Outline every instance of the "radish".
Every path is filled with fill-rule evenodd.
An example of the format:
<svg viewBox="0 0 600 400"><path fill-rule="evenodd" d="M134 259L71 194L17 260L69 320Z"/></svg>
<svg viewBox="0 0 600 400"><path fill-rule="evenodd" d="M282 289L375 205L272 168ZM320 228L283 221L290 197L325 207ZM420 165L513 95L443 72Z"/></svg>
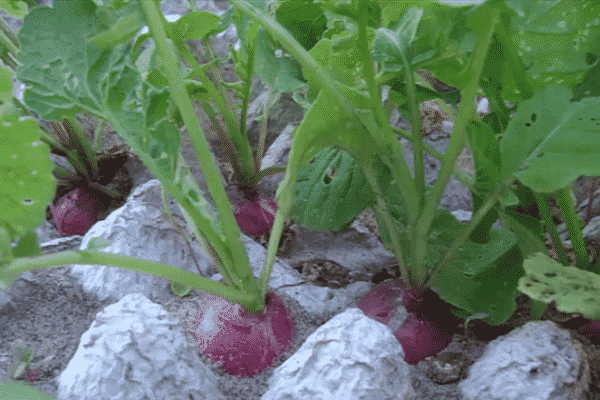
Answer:
<svg viewBox="0 0 600 400"><path fill-rule="evenodd" d="M265 234L272 228L277 210L277 204L267 196L258 194L256 190L244 191L244 199L235 205L233 210L237 222L242 232L249 236L259 237Z"/></svg>
<svg viewBox="0 0 600 400"><path fill-rule="evenodd" d="M451 312L449 306L430 289L418 296L408 291L403 290L404 286L400 279L389 279L374 287L364 298L359 301L359 308L368 316L384 324L390 328L401 345L405 355L405 361L409 364L414 365L428 357L436 355L448 346L452 339L454 329L459 321ZM398 312L398 306L401 302L410 314L403 322Z"/></svg>
<svg viewBox="0 0 600 400"><path fill-rule="evenodd" d="M422 318L423 316L419 316L414 314L410 314L401 327L393 333L402 346L406 363L413 365L417 364L428 357L437 355L449 345L452 339L452 333L445 324Z"/></svg>
<svg viewBox="0 0 600 400"><path fill-rule="evenodd" d="M365 315L374 319L381 323L388 325L394 313L396 308L400 301L403 289L403 286L400 279L389 279L373 287L366 296L359 301L359 307Z"/></svg>
<svg viewBox="0 0 600 400"><path fill-rule="evenodd" d="M195 316L194 331L190 331L199 347L199 351L215 362L220 363L227 374L235 376L251 377L267 369L290 348L294 334L294 325L291 316L280 297L271 291L266 298L266 313L253 315L245 312L241 305L229 302L228 300L207 294Z"/></svg>
<svg viewBox="0 0 600 400"><path fill-rule="evenodd" d="M56 206L50 204L50 208L53 215L53 219L60 236L83 235L97 222L101 204L97 196L97 192L87 187L80 187L73 190L57 202Z"/></svg>
<svg viewBox="0 0 600 400"><path fill-rule="evenodd" d="M586 336L590 339L592 343L596 344L600 344L600 320L595 320L587 322L583 327L579 328L579 333Z"/></svg>

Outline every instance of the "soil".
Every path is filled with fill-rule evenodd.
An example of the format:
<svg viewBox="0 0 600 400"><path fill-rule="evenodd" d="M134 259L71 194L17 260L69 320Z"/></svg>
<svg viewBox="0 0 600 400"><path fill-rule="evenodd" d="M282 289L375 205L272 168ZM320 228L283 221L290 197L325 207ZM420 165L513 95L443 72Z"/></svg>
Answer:
<svg viewBox="0 0 600 400"><path fill-rule="evenodd" d="M37 350L32 365L48 357L52 357L48 363L41 366L36 380L30 383L25 375L16 379L56 397L57 390L56 378L62 373L77 350L82 334L89 329L97 313L113 302L98 300L81 292L78 285L68 276L66 267L32 270L34 279L26 283L22 295L16 301L16 306L11 312L0 314L0 323L3 328L0 344L0 370L4 372L12 360L10 351L12 344L21 339ZM460 397L457 387L458 381L465 378L469 368L481 354L487 342L527 322L529 303L527 296L522 295L517 298L518 308L513 316L502 326L489 328L484 324L475 324L456 333L450 346L437 356L428 359L411 368L411 381L419 399L456 399ZM296 301L279 293L292 315L295 325L295 334L292 348L269 369L258 375L250 378L231 377L222 372L220 367L198 352L196 345L190 334L186 332L186 339L191 351L212 370L217 378L217 385L222 395L221 400L246 399L253 400L261 398L268 388L267 382L274 370L299 349L306 339L324 322L310 319ZM588 339L571 330L580 348L580 355L583 359L580 383L590 382L589 388L582 393L581 399L600 399L600 375L597 368L600 361L600 346L591 345ZM194 289L184 298L173 296L169 301L162 303L169 314L179 320L184 332L191 330L195 311L202 298L201 292ZM557 312L552 306L543 318L563 324L574 317Z"/></svg>

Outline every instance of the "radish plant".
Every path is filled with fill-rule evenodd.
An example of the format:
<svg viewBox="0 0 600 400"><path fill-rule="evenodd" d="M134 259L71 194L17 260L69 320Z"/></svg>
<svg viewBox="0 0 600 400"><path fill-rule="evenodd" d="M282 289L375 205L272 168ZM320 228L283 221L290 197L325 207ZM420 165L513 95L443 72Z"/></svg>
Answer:
<svg viewBox="0 0 600 400"><path fill-rule="evenodd" d="M50 122L52 134L40 127L40 139L50 147L52 153L66 158L74 170L67 168L57 163L54 164L53 173L58 180L58 196L63 196L65 191L69 193L56 204L57 210L52 209L54 221L61 236L84 234L97 220L99 208L105 208L105 198L117 199L124 195L100 182L106 180L99 166L96 150L100 147L100 133L103 129L104 123L100 126L94 139L94 147L89 143L83 132L73 118L69 117L60 122ZM0 40L5 49L0 57L8 71L14 72L17 67L15 61L21 43L6 23L1 26L4 35ZM14 17L21 19L27 14L28 7L37 6L34 1L23 2L18 1L3 4L9 14ZM20 98L16 97L11 100L21 109L24 115L32 115L30 110L21 102ZM79 198L78 202L72 202L73 198ZM83 197L81 191L86 192Z"/></svg>
<svg viewBox="0 0 600 400"><path fill-rule="evenodd" d="M199 312L196 336L202 349L217 360L230 359L224 366L233 374L250 375L271 364L289 345L294 327L290 317L267 286L285 219L290 213L299 223L319 229L342 229L366 207L374 207L384 244L395 253L403 276L396 289L362 303L364 312L389 323L394 305L403 300L413 316L393 331L403 346L407 362L416 363L448 345L457 318L480 318L492 325L502 324L514 311L519 278L524 277L523 259L546 250L535 223L511 209L519 202L515 179L537 194L562 191L581 174L600 175L600 145L594 113L600 105L596 92L578 89L597 61L600 31L592 22L599 10L577 8L572 2L560 1L552 8L529 8L530 1L493 1L457 7L422 1L389 2L370 0L304 2L297 11L315 16L299 29L293 13L268 10L266 2L229 1L235 6L221 17L196 11L175 22L167 23L156 2L136 0L98 7L90 0L73 1L55 0L53 7L34 8L25 19L18 38L22 44L16 76L28 85L23 102L46 120L59 120L83 110L110 123L177 201L187 221L225 279L224 284L159 263L97 251L102 242L92 241L88 249L40 256L35 229L42 222L44 209L54 190L46 146L41 144L36 124L5 105L1 118L3 182L0 215L0 281L5 288L26 270L68 264L110 265L156 275L237 303L238 313L224 315L231 305L219 304L217 313ZM244 50L232 54L244 82L255 72L268 71L262 79L283 91L297 91L294 98L308 110L294 134L284 181L277 190L277 206L265 262L258 281L254 277L236 220L189 97L212 101L225 116L232 154L239 158L239 175L251 188L261 176L251 165L256 162L242 133L244 112L239 126L206 73L210 65L198 65L190 56L183 40L208 37L227 28L234 22ZM424 145L418 103L439 95L415 81L415 69L427 69L462 92L449 147L443 155ZM467 225L438 205L452 173L464 181L473 193L474 215ZM216 333L225 327L240 326L230 337L235 338L259 320L265 332L277 332L275 339L263 342L265 358L256 363L247 361L255 356L243 351L245 344ZM209 205L179 153L181 122L185 125L219 216ZM424 181L424 150L443 160L436 184L429 188ZM466 143L476 159L474 178L454 165ZM402 131L389 124L392 103L411 119L412 133ZM479 121L473 101L482 88L492 106L492 115ZM407 165L397 134L411 140L414 153L414 178ZM562 27L556 23L566 13L577 14L573 24ZM142 42L151 36L156 46L140 53ZM147 24L150 36L130 41ZM249 86L230 84L247 98ZM540 37L557 44L549 54ZM382 103L382 88L389 87L388 104ZM499 216L507 230L491 228ZM358 192L364 194L357 207L344 207L356 200ZM215 324L216 317L228 319L229 324ZM517 104L513 110L504 106L506 100ZM10 87L10 76L2 75L3 83ZM181 66L180 54L192 70ZM560 58L551 66L542 60ZM586 41L577 36L585 28ZM63 34L67 20L69 35Z"/></svg>

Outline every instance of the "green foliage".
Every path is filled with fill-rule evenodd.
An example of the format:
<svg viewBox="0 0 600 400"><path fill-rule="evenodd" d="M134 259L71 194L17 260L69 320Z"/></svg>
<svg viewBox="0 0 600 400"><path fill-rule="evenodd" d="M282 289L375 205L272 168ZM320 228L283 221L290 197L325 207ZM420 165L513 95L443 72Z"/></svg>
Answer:
<svg viewBox="0 0 600 400"><path fill-rule="evenodd" d="M273 19L266 2L230 1L235 5L220 18L205 12L190 13L175 23L165 23L168 40L162 40L162 50L152 47L140 54L141 44L150 37L150 32L131 44L131 38L142 26L164 21L142 7L140 0L115 3L115 7L97 6L90 0L55 0L53 8L37 8L25 17L19 36L22 47L16 76L28 85L23 102L46 120L61 120L83 110L109 122L182 206L187 222L194 225L198 239L210 244L215 253L230 261L233 253L215 216L179 154L180 136L177 127L185 121L189 132L191 111L173 108L184 103L173 92L182 88L205 104L220 97L207 81L195 82L213 63L186 70L164 54L183 52L182 39L207 38L235 23L242 47L231 55L241 81L229 85L247 105L254 73L276 94L311 87L304 95L295 95L308 110L295 132L285 179L278 189L280 222L289 211L299 222L322 229L342 229L367 206L377 205L377 218L386 248L402 251L399 257L411 272L439 273L430 283L439 296L464 312L492 324L502 323L513 311L518 278L523 275L523 258L544 250L540 221L517 210L519 199L525 203L529 194L511 186L516 179L535 193L551 193L564 188L581 175L599 175L600 139L594 115L600 105L590 90L576 86L588 75L595 78L600 28L596 21L600 5L575 1L489 1L483 4L452 7L432 1L281 1ZM451 104L483 87L493 112L481 121L473 121L472 103L463 100L439 178L433 189L412 177L389 121L390 111L380 103L381 86L390 86L388 100L397 103L400 113L410 117L420 102L439 97ZM0 221L11 240L21 236L24 246L38 238L28 236L43 218L42 208L55 189L49 173L34 185L28 180L33 163L10 165L0 199ZM472 188L475 221L466 226L438 205L457 155L467 140L475 159L475 183ZM0 167L23 155L15 148L38 140L36 129L5 111L2 120L19 128L19 138L0 135L15 151L0 153ZM463 92L439 94L424 85L406 82L406 74L422 68ZM17 255L6 237L1 243L3 261ZM237 151L242 148L246 123L231 136ZM25 190L29 199L38 200L40 210L22 211ZM10 94L6 73L0 79L4 101ZM500 216L506 231L497 231L490 226ZM35 153L37 162L48 159L46 153ZM514 110L507 110L506 100L518 103ZM307 11L299 22L293 10ZM238 126L228 118L228 130ZM481 24L494 15L494 24ZM517 117L510 121L510 112L518 111ZM234 273L226 277L238 284Z"/></svg>
<svg viewBox="0 0 600 400"><path fill-rule="evenodd" d="M20 382L11 382L9 383L0 384L0 396L2 399L11 400L23 399L32 400L55 400L53 397L32 387Z"/></svg>
<svg viewBox="0 0 600 400"><path fill-rule="evenodd" d="M283 3L276 11L276 18L279 23L287 29L306 50L310 50L321 38L323 33L327 27L327 20L323 12L318 5L309 0L294 0Z"/></svg>
<svg viewBox="0 0 600 400"><path fill-rule="evenodd" d="M538 253L527 258L523 265L526 274L518 280L518 290L533 299L547 303L554 301L557 309L562 312L569 313L579 313L585 318L592 320L600 320L600 276L591 272L568 266L563 266L543 253Z"/></svg>
<svg viewBox="0 0 600 400"><path fill-rule="evenodd" d="M563 85L553 85L538 91L531 99L520 103L519 113L509 124L500 143L502 158L501 178L513 175L522 183L536 192L550 193L567 186L581 175L594 176L600 175L600 164L597 157L600 152L600 135L598 135L598 124L595 113L600 106L600 98L585 98L578 102L571 103L572 92Z"/></svg>
<svg viewBox="0 0 600 400"><path fill-rule="evenodd" d="M0 226L0 266L9 263L13 260L13 256L11 246L12 240L6 228Z"/></svg>
<svg viewBox="0 0 600 400"><path fill-rule="evenodd" d="M0 118L0 210L0 220L4 221L10 234L13 239L22 235L40 225L44 221L47 203L53 198L55 189L55 182L51 172L51 166L48 147L39 140L39 128L33 118L20 118L15 114L5 111Z"/></svg>
<svg viewBox="0 0 600 400"><path fill-rule="evenodd" d="M298 193L290 214L296 223L318 230L332 230L336 231L344 229L373 201L373 195L359 166L349 154L339 149L326 148L319 151L307 166L299 171L297 187Z"/></svg>
<svg viewBox="0 0 600 400"><path fill-rule="evenodd" d="M131 44L121 43L104 50L86 41L86 37L95 33L100 27L93 3L89 0L80 0L78 8L72 7L69 1L56 1L52 8L35 9L25 19L19 36L22 46L20 54L21 65L17 70L17 77L31 86L24 93L24 102L44 119L58 119L81 112L88 112L107 120L161 182L166 182L171 193L180 201L193 203L205 218L199 222L218 230L216 218L193 178L183 164L179 151L180 135L177 129L169 120L170 102L167 87L158 89L144 82L139 72L131 67ZM63 35L64 21L69 21L69 28L73 34ZM88 57L81 57L81 50L86 53ZM41 23L46 29L38 29ZM51 84L46 80L52 76ZM47 60L56 60L50 64Z"/></svg>
<svg viewBox="0 0 600 400"><path fill-rule="evenodd" d="M25 1L15 0L0 0L0 9L4 10L10 15L15 18L21 19L27 14L28 10L28 5Z"/></svg>
<svg viewBox="0 0 600 400"><path fill-rule="evenodd" d="M178 283L174 281L171 281L170 285L172 293L180 297L184 297L185 296L190 292L192 288L189 286Z"/></svg>
<svg viewBox="0 0 600 400"><path fill-rule="evenodd" d="M90 38L89 42L94 45L103 48L107 48L120 43L126 42L133 38L138 31L145 26L145 19L139 4L139 0L130 1L117 11L113 11L112 7L99 7L96 13L99 24L99 28L104 30L102 32Z"/></svg>
<svg viewBox="0 0 600 400"><path fill-rule="evenodd" d="M16 379L23 373L33 358L35 353L35 349L26 345L21 339L18 339L16 343L13 348L13 356L17 359L16 363L10 365L7 371L10 376Z"/></svg>

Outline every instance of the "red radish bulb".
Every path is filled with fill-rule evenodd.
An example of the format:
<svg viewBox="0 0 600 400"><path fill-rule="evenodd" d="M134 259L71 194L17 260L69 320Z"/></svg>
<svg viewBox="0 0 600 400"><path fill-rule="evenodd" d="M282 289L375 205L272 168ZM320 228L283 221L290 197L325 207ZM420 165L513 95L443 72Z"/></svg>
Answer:
<svg viewBox="0 0 600 400"><path fill-rule="evenodd" d="M233 211L237 222L242 232L248 236L259 237L265 234L272 228L277 210L277 204L267 196L259 195L256 191L252 190L244 193L244 200L235 204Z"/></svg>
<svg viewBox="0 0 600 400"><path fill-rule="evenodd" d="M596 344L600 344L600 320L594 320L590 321L580 328L578 332L583 335L587 336L591 341L592 343Z"/></svg>
<svg viewBox="0 0 600 400"><path fill-rule="evenodd" d="M57 202L56 206L50 204L50 208L53 215L53 219L60 236L83 235L97 222L101 205L96 193L88 188L84 187L80 187L73 190Z"/></svg>
<svg viewBox="0 0 600 400"><path fill-rule="evenodd" d="M406 363L414 366L428 357L437 355L449 345L452 340L453 335L442 325L433 320L421 319L418 315L410 314L401 327L394 331L394 335L402 346Z"/></svg>
<svg viewBox="0 0 600 400"><path fill-rule="evenodd" d="M400 279L389 279L373 287L366 296L359 301L359 307L365 315L387 325L393 315L401 296L403 289Z"/></svg>
<svg viewBox="0 0 600 400"><path fill-rule="evenodd" d="M242 306L222 298L207 294L197 312L194 324L195 328L191 333L199 347L199 351L215 362L219 362L226 373L233 376L251 377L267 369L291 347L294 334L294 325L291 316L280 297L271 291L266 297L266 313L255 315L244 312Z"/></svg>
<svg viewBox="0 0 600 400"><path fill-rule="evenodd" d="M391 329L403 348L406 362L413 365L431 356L435 356L449 345L452 340L454 329L459 322L451 312L448 305L433 290L427 290L418 297L406 290L400 279L389 279L375 286L364 298L359 301L359 308L368 316L386 325ZM399 306L401 303L408 312L408 316Z"/></svg>

